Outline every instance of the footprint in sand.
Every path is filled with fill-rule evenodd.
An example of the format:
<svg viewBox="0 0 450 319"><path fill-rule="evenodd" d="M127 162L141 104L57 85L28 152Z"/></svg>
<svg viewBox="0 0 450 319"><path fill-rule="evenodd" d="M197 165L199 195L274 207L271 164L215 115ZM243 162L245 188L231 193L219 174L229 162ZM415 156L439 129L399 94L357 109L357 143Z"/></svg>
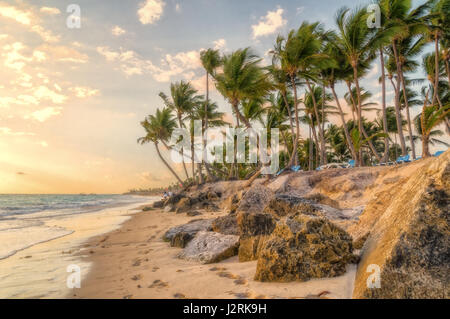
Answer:
<svg viewBox="0 0 450 319"><path fill-rule="evenodd" d="M240 276L236 275L226 271L221 271L216 274L220 277L228 278L229 279L240 279Z"/></svg>
<svg viewBox="0 0 450 319"><path fill-rule="evenodd" d="M233 282L237 285L244 285L248 284L248 282L245 278L241 277L237 279Z"/></svg>
<svg viewBox="0 0 450 319"><path fill-rule="evenodd" d="M215 265L215 267L208 269L211 271L224 271L228 269L224 267L216 267Z"/></svg>
<svg viewBox="0 0 450 319"><path fill-rule="evenodd" d="M185 299L187 298L184 294L180 293L177 293L173 295L174 298L181 299Z"/></svg>
<svg viewBox="0 0 450 319"><path fill-rule="evenodd" d="M142 279L142 275L140 274L136 275L134 275L131 279L135 281Z"/></svg>
<svg viewBox="0 0 450 319"><path fill-rule="evenodd" d="M152 272L155 272L160 269L159 267L155 266L154 268L153 266Z"/></svg>
<svg viewBox="0 0 450 319"><path fill-rule="evenodd" d="M132 265L134 267L140 266L141 264L141 258L140 260L139 258L135 260Z"/></svg>
<svg viewBox="0 0 450 319"><path fill-rule="evenodd" d="M170 285L166 282L162 281L158 279L159 280L155 280L150 286L147 287L150 288L164 288L169 286Z"/></svg>

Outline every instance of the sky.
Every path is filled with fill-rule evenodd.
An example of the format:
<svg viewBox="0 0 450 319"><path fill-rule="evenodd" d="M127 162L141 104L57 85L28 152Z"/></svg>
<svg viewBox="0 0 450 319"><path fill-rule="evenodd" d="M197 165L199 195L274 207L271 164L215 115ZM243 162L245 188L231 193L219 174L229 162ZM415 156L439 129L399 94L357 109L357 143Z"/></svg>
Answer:
<svg viewBox="0 0 450 319"><path fill-rule="evenodd" d="M159 159L153 145L138 145L136 140L145 133L138 123L164 105L158 95L161 91L167 93L171 82L188 79L202 95L205 90L205 77L199 59L200 50L215 47L225 53L249 46L269 64L270 58L268 51L272 48L277 34L286 34L290 29L298 28L303 21L321 21L328 28L333 28L335 11L342 6L364 5L366 1L342 0L338 1L284 0L277 1L261 0L62 0L0 1L0 176L0 193L121 193L131 188L167 186L175 180ZM376 63L361 84L374 93L373 102L380 102L379 67ZM211 97L230 120L230 106L213 88ZM76 4L80 9L80 19L73 19L69 4ZM388 85L388 103L392 98L392 90ZM338 87L338 95L343 98L344 88ZM178 172L182 173L180 165L174 166ZM70 28L79 22L80 28Z"/></svg>

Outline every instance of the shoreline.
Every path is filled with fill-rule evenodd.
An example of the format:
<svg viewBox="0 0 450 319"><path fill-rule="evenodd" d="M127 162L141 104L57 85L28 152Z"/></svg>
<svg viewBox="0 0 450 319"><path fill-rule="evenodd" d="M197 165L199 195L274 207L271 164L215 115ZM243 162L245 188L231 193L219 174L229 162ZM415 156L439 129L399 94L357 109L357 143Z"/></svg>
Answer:
<svg viewBox="0 0 450 319"><path fill-rule="evenodd" d="M70 233L38 243L17 251L6 258L0 260L0 298L65 298L68 289L66 285L67 278L70 274L66 271L69 265L80 265L82 278L89 272L91 264L82 260L79 255L80 247L91 238L109 232L120 227L120 225L131 218L144 205L150 204L155 200L150 198L148 202L128 203L105 207L99 210L62 216L45 218L45 226L49 229L65 229Z"/></svg>
<svg viewBox="0 0 450 319"><path fill-rule="evenodd" d="M222 212L203 212L201 216L189 217L184 214L167 213L161 210L152 210L135 214L117 229L108 233L91 238L83 245L84 251L89 250L93 253L83 255L85 261L92 263L90 271L82 281L80 289L74 289L66 298L86 298L141 299L146 298L155 299L190 298L250 299L279 298L313 298L326 291L325 298L351 298L357 265L348 265L347 272L341 277L315 279L304 282L279 283L275 282L258 282L253 280L257 261L239 262L237 256L212 264L202 264L177 258L182 249L170 247L169 243L162 240L162 235L171 227L201 218L211 218L226 215Z"/></svg>

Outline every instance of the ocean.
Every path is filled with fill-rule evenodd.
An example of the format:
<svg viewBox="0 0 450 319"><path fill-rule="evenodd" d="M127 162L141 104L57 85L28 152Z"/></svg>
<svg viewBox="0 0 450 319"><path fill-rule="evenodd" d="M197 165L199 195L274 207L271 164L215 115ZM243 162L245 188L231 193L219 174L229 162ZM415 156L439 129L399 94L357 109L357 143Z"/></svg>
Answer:
<svg viewBox="0 0 450 319"><path fill-rule="evenodd" d="M90 254L84 247L85 243L91 238L119 229L121 224L139 212L136 208L142 205L150 204L160 198L156 197L125 195L0 195L0 298L63 298L73 293L73 289L68 288L66 281L70 274L67 269L75 265L81 269L81 277L85 278L90 271L91 263L83 257Z"/></svg>
<svg viewBox="0 0 450 319"><path fill-rule="evenodd" d="M146 197L129 195L84 195L80 194L76 195L12 195L0 194L0 243L0 260L8 257L25 248L63 236L70 234L74 230L54 226L50 226L47 222L62 218L66 219L81 214L87 214L114 207L123 206L148 202L150 198Z"/></svg>

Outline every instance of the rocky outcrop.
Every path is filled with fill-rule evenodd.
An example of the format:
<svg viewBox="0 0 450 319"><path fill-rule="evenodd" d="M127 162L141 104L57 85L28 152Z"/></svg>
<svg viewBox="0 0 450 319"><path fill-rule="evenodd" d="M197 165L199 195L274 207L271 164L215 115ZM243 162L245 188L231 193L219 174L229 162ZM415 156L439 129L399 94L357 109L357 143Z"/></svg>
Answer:
<svg viewBox="0 0 450 319"><path fill-rule="evenodd" d="M450 230L449 226L450 216L450 150L436 159L427 159L429 165L425 165L419 170L415 170L407 181L395 185L395 196L391 198L379 196L376 201L369 203L365 210L372 211L371 207L389 200L380 216L375 216L373 222L364 220L357 226L361 228L365 225L372 225L370 234L363 247L362 258L357 271L353 296L355 298L450 298ZM355 233L362 233L362 230L355 229Z"/></svg>
<svg viewBox="0 0 450 319"><path fill-rule="evenodd" d="M184 247L188 241L194 237L199 231L212 231L212 223L214 219L202 219L200 220L194 220L186 224L181 225L173 227L166 232L163 237L163 240L171 242L171 245L178 247Z"/></svg>
<svg viewBox="0 0 450 319"><path fill-rule="evenodd" d="M187 245L178 256L180 258L192 261L200 262L205 264L218 262L220 261L236 255L238 251L239 240L239 236L231 235L225 235L214 232L199 231L196 235Z"/></svg>
<svg viewBox="0 0 450 319"><path fill-rule="evenodd" d="M158 201L155 201L152 205L153 208L162 208L164 207L164 203L166 203L162 200Z"/></svg>
<svg viewBox="0 0 450 319"><path fill-rule="evenodd" d="M239 253L239 260L243 262L257 259L258 253L264 242L266 237L272 232L275 226L275 221L272 215L263 212L265 208L274 196L273 192L268 188L261 185L255 185L244 194L239 204L237 211L237 222L239 229L240 240Z"/></svg>
<svg viewBox="0 0 450 319"><path fill-rule="evenodd" d="M228 215L220 217L217 218L213 221L212 226L213 231L227 235L239 235L239 230L237 222L237 218L236 214L228 214Z"/></svg>
<svg viewBox="0 0 450 319"><path fill-rule="evenodd" d="M265 208L263 212L269 213L277 217L291 216L299 214L308 215L319 217L324 217L330 219L347 219L347 216L344 215L341 210L334 208L330 206L318 203L313 200L301 197L290 195L277 194L268 204Z"/></svg>
<svg viewBox="0 0 450 319"><path fill-rule="evenodd" d="M352 239L350 235L326 219L303 215L295 215L297 216L284 218L278 222L273 232L266 240L260 251L254 280L283 282L296 281L306 281L312 278L336 277L345 273L347 263L357 262L357 257L352 254Z"/></svg>

